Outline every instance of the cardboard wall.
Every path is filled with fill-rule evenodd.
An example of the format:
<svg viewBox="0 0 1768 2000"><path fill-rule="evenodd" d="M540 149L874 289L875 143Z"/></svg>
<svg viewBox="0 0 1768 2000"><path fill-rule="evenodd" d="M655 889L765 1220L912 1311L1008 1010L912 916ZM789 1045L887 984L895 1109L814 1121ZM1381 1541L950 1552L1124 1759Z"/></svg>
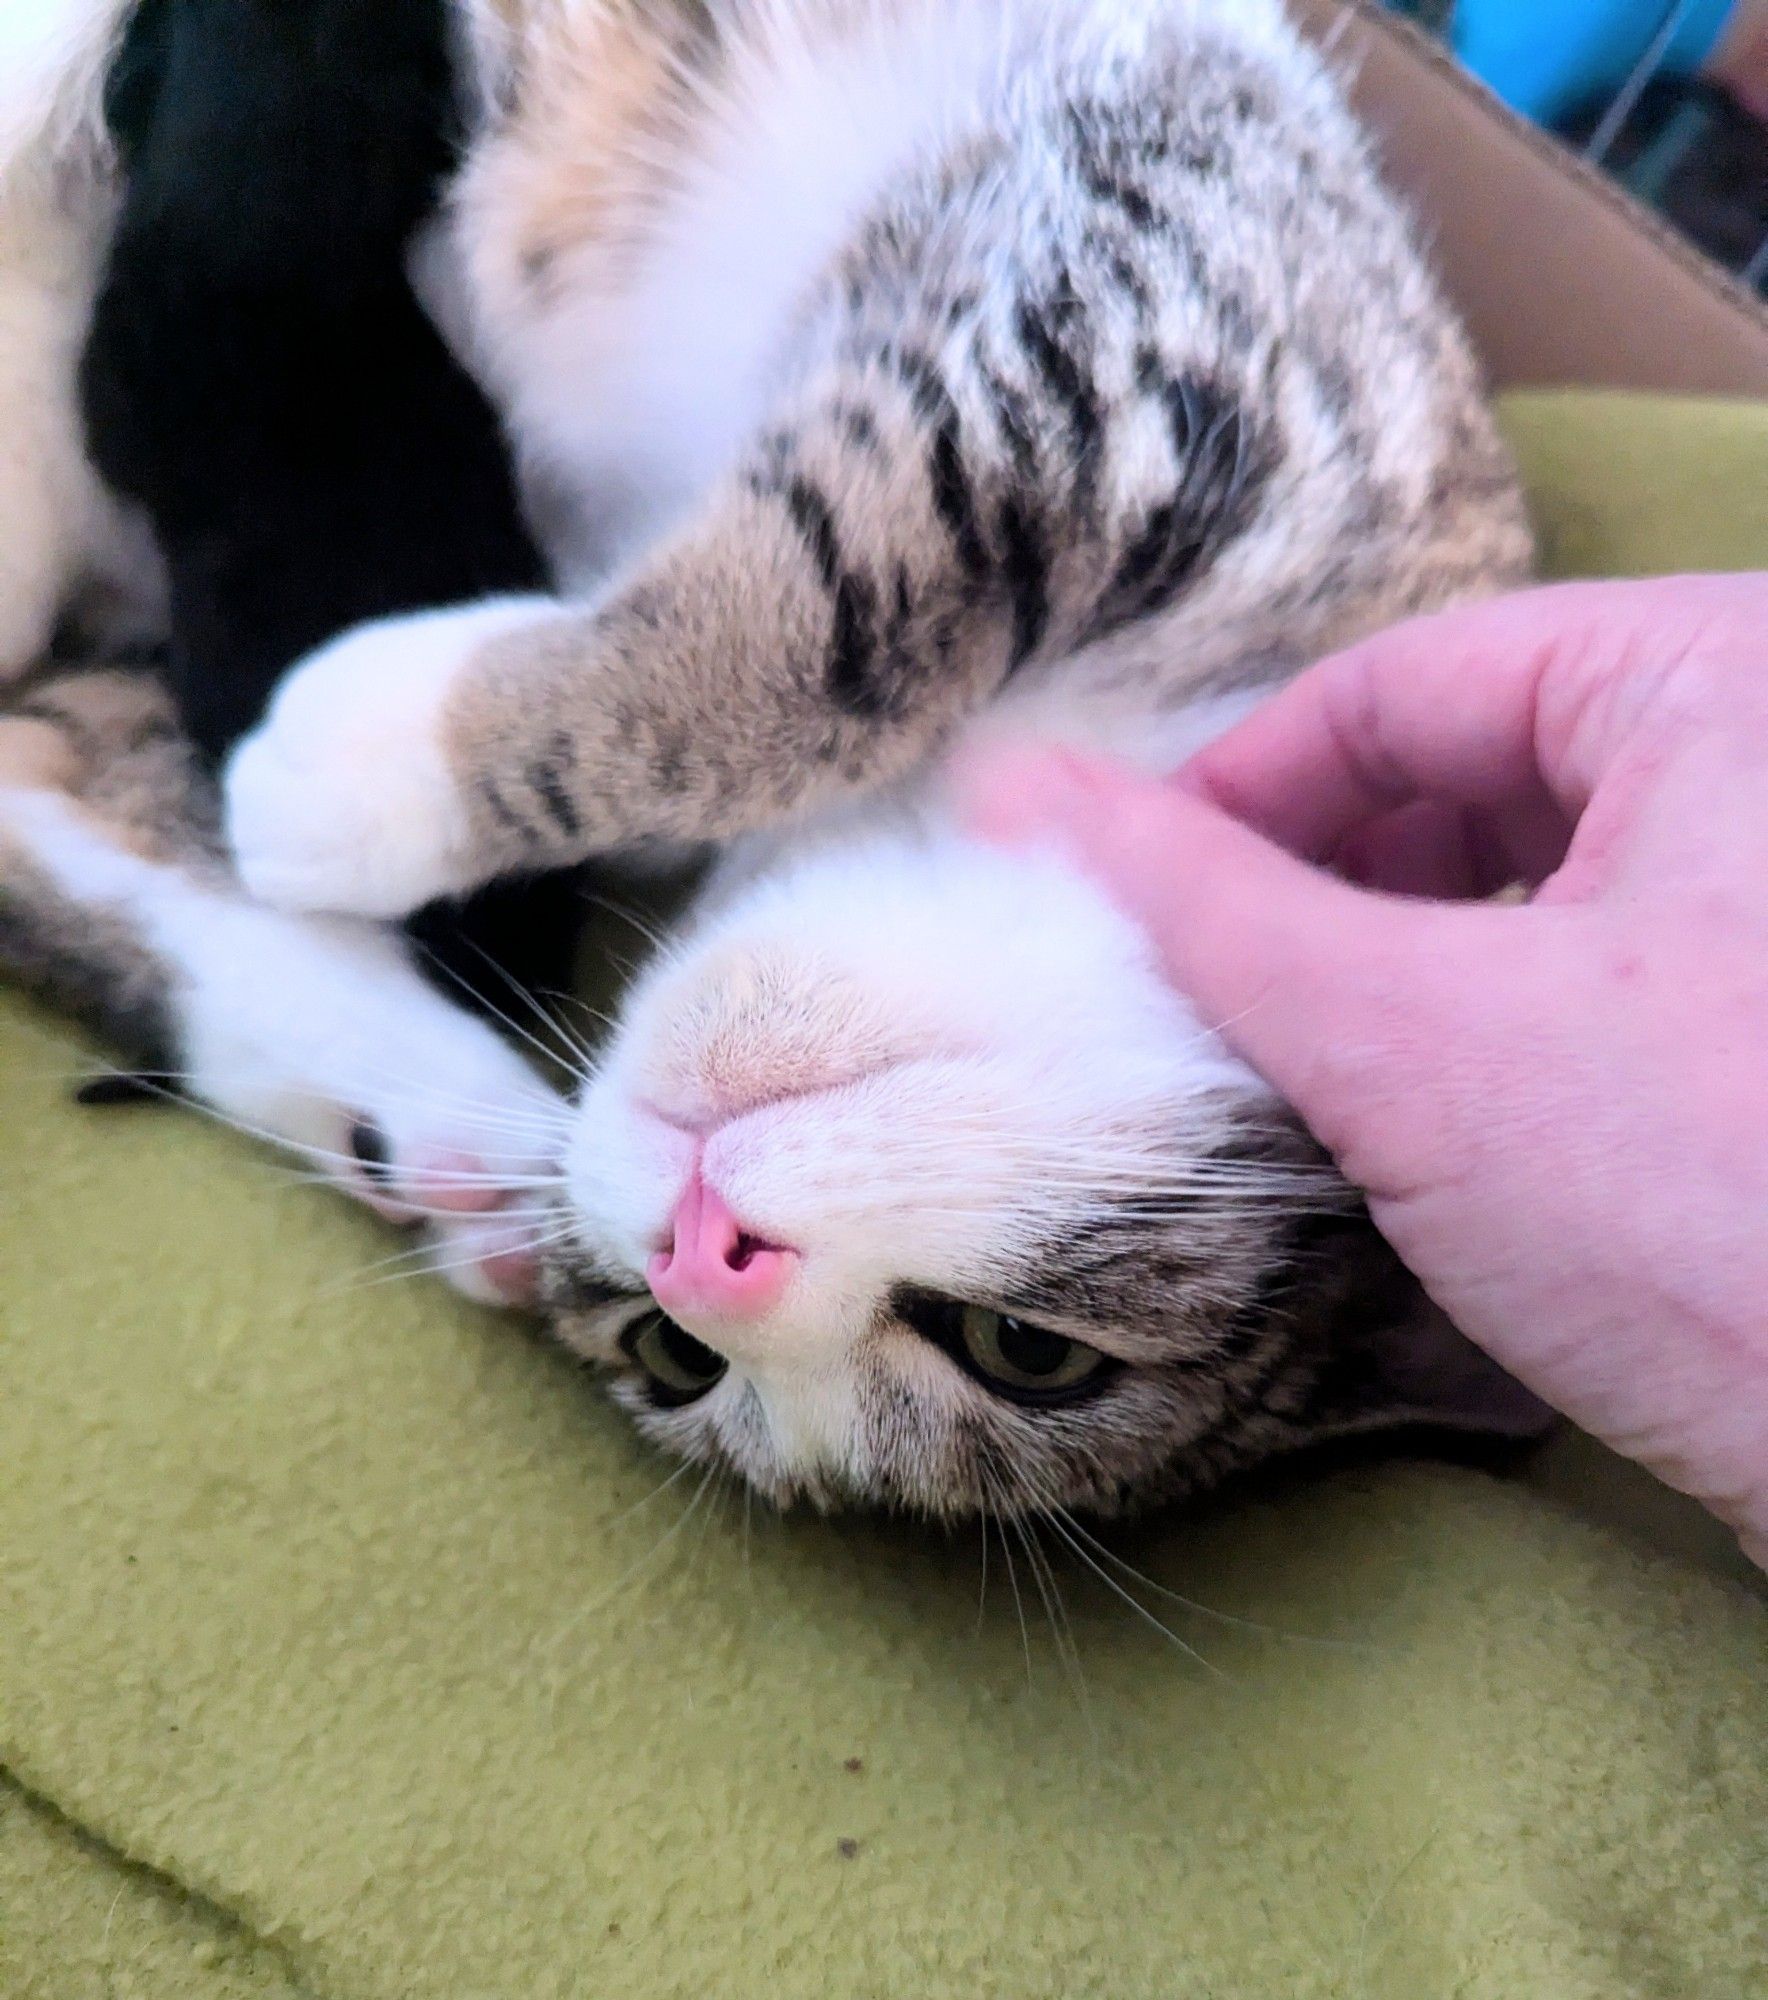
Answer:
<svg viewBox="0 0 1768 2000"><path fill-rule="evenodd" d="M1289 0L1291 12L1344 74L1359 113L1375 133L1391 180L1408 192L1430 235L1439 271L1478 342L1496 387L1581 384L1644 390L1768 398L1768 308L1669 228L1548 136L1519 120L1427 38L1363 0Z"/></svg>

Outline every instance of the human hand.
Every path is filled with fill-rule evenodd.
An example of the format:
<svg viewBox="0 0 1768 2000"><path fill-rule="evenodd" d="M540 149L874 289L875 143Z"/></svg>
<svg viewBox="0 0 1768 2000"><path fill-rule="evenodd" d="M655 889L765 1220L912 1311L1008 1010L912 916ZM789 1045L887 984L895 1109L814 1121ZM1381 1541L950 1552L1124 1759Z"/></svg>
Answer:
<svg viewBox="0 0 1768 2000"><path fill-rule="evenodd" d="M1535 1393L1728 1520L1757 1561L1768 1563L1768 575L1556 587L1401 626L1311 670L1166 783L1037 748L994 750L958 777L972 823L989 838L1062 841L1146 925L1174 982L1307 1121L1369 1201L1376 1222L1450 1317ZM1492 904L1489 892L1520 879L1536 889L1527 905Z"/></svg>

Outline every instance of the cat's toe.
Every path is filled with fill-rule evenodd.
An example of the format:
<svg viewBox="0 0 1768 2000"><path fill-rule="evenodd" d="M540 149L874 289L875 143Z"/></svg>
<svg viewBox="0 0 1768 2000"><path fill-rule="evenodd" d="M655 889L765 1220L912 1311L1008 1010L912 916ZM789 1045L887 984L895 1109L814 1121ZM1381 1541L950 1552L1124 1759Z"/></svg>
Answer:
<svg viewBox="0 0 1768 2000"><path fill-rule="evenodd" d="M470 1299L515 1310L532 1306L538 1301L541 1271L540 1242L548 1232L544 1212L525 1199L519 1198L480 1214L432 1218L424 1227L430 1250L429 1268Z"/></svg>
<svg viewBox="0 0 1768 2000"><path fill-rule="evenodd" d="M469 885L467 823L445 750L441 719L449 681L449 659L427 622L413 619L364 628L323 649L289 675L263 723L235 752L224 778L225 829L242 882L260 899L283 907L391 917Z"/></svg>
<svg viewBox="0 0 1768 2000"><path fill-rule="evenodd" d="M450 860L452 837L451 787L444 767L407 740L360 726L359 716L334 731L310 728L306 717L275 715L234 754L225 778L226 837L242 884L262 902L289 909L395 918L461 886Z"/></svg>
<svg viewBox="0 0 1768 2000"><path fill-rule="evenodd" d="M403 1144L371 1115L352 1115L338 1160L346 1189L388 1221L419 1226L425 1253L413 1259L476 1301L512 1308L534 1303L540 1274L539 1243L549 1229L547 1210L533 1190L544 1174L539 1157L515 1159L453 1143L420 1140Z"/></svg>

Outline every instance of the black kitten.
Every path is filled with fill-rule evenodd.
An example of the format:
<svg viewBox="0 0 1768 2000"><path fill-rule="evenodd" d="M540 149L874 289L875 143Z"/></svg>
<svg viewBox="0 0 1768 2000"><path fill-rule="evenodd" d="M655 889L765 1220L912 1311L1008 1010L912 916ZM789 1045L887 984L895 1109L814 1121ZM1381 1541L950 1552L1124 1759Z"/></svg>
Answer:
<svg viewBox="0 0 1768 2000"><path fill-rule="evenodd" d="M460 138L445 0L144 0L130 20L106 90L106 111L123 170L123 198L82 359L80 385L89 454L107 483L147 512L169 571L171 628L167 675L191 737L212 765L257 723L285 669L314 646L361 619L546 584L545 567L524 523L497 415L450 354L414 295L405 266L413 235L432 210ZM487 953L527 986L563 983L576 922L572 885L550 880L489 892L461 911L423 913L413 927L470 985L484 984Z"/></svg>

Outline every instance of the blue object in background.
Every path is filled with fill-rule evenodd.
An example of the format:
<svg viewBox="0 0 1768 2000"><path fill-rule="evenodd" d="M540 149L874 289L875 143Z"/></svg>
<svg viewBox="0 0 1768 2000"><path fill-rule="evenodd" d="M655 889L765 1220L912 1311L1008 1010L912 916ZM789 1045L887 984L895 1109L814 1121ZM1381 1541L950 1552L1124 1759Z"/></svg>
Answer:
<svg viewBox="0 0 1768 2000"><path fill-rule="evenodd" d="M1540 123L1552 123L1576 107L1617 94L1660 36L1668 35L1657 73L1688 74L1698 70L1717 46L1734 0L1631 0L1458 0L1453 16L1451 43L1462 62L1515 109Z"/></svg>

